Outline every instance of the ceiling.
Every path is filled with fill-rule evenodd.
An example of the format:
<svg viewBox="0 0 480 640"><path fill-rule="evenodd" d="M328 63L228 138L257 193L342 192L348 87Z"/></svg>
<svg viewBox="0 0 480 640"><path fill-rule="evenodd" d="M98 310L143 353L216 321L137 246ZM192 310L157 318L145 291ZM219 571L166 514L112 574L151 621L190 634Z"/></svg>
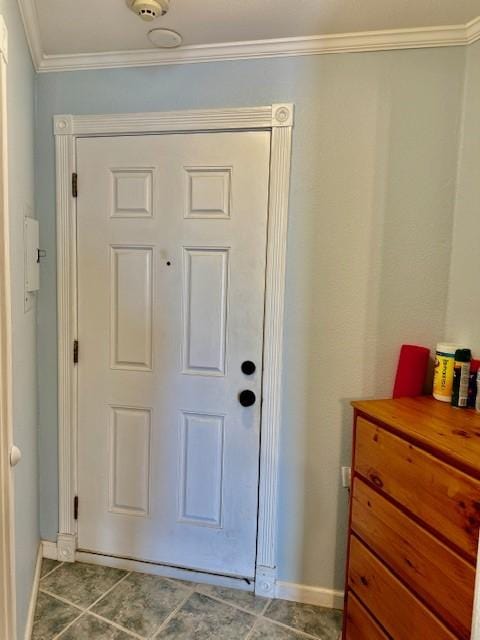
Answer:
<svg viewBox="0 0 480 640"><path fill-rule="evenodd" d="M166 16L145 24L127 8L125 0L36 0L41 39L45 53L56 54L116 51L152 48L145 34L150 28L164 26L182 33L185 45L206 44L365 31L465 24L480 15L480 0L171 0L170 10Z"/></svg>
<svg viewBox="0 0 480 640"><path fill-rule="evenodd" d="M166 27L178 31L183 37L185 47L216 45L220 43L240 43L278 39L307 38L390 30L428 30L433 27L435 33L446 27L450 35L459 36L456 27L463 27L480 16L480 0L172 0L169 14L150 23L143 22L128 9L125 0L19 0L32 48L36 49L35 55L46 58L87 54L99 54L151 50L152 46L146 35L151 28Z"/></svg>

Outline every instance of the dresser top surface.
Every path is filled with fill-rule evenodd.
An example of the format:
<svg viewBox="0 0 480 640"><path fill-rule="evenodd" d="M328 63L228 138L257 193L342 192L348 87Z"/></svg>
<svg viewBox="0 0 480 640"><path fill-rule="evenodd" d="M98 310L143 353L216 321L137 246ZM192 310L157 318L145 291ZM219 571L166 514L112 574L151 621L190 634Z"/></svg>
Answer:
<svg viewBox="0 0 480 640"><path fill-rule="evenodd" d="M379 422L398 434L436 454L473 475L480 477L480 414L471 409L460 409L451 407L450 404L438 401L428 396L423 397L360 401L352 402L354 409L365 416Z"/></svg>

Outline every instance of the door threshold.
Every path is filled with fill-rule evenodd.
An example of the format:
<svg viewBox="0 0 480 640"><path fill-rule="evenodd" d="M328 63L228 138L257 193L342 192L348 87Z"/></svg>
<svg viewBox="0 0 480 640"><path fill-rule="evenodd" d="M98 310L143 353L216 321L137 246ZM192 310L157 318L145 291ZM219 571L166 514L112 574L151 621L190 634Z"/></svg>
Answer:
<svg viewBox="0 0 480 640"><path fill-rule="evenodd" d="M82 550L76 550L76 561L121 569L128 571L144 573L169 578L223 587L233 588L239 590L253 592L255 588L255 580L247 578L224 575L184 568L148 561L141 561L118 556L114 556L101 553Z"/></svg>

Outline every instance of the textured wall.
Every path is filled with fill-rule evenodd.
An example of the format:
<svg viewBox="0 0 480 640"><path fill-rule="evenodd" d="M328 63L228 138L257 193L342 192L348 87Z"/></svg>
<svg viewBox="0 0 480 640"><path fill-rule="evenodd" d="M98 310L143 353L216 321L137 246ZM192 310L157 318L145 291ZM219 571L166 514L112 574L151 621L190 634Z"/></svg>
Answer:
<svg viewBox="0 0 480 640"><path fill-rule="evenodd" d="M0 12L6 21L8 32L9 59L7 69L8 115L8 156L11 241L14 373L13 381L14 408L14 442L22 449L23 459L14 471L15 505L15 527L18 637L22 639L32 587L35 563L39 540L38 493L38 475L36 353L36 314L35 309L25 314L23 296L24 284L23 219L26 205L34 208L33 188L34 184L33 150L34 142L34 73L16 1L0 0Z"/></svg>
<svg viewBox="0 0 480 640"><path fill-rule="evenodd" d="M480 127L479 123L480 113L480 41L468 48L466 67L462 130L459 154L457 194L455 211L446 336L448 340L462 343L472 348L476 357L480 357L480 281L478 277L480 261L479 249L480 245Z"/></svg>
<svg viewBox="0 0 480 640"><path fill-rule="evenodd" d="M255 105L286 101L296 103L287 269L283 422L281 428L279 539L279 571L281 580L340 589L343 583L347 495L340 485L339 467L350 460L351 418L350 399L390 395L399 345L408 341L432 346L444 335L459 122L465 49L447 48L149 68L38 75L37 143L36 154L38 201L42 241L50 256L42 268L39 327L41 462L41 531L44 538L55 539L57 528L57 447L54 146L51 115Z"/></svg>

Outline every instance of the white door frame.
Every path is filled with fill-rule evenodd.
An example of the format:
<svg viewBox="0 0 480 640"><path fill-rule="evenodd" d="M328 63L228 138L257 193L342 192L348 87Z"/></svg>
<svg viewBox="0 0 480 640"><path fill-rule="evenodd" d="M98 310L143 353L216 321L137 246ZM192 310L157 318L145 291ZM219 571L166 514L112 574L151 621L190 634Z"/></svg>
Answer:
<svg viewBox="0 0 480 640"><path fill-rule="evenodd" d="M8 185L7 109L7 99L6 95L7 85L7 31L4 19L0 15L0 235L0 638L16 638L15 568L14 551L14 524L13 481L10 460L10 452L12 445L13 428L12 413L12 375L11 298L9 235Z"/></svg>
<svg viewBox="0 0 480 640"><path fill-rule="evenodd" d="M73 343L77 336L77 294L76 201L72 193L72 174L76 173L76 138L89 136L197 132L271 130L270 192L269 196L266 280L262 422L261 429L258 534L255 590L258 594L273 595L276 573L276 547L278 446L280 422L286 249L292 134L294 107L291 103L258 107L168 112L80 116L60 115L53 117L56 146L58 349L59 474L59 528L57 550L59 559L74 562L77 545L77 529L74 517L74 501L77 485L77 373L72 356Z"/></svg>

